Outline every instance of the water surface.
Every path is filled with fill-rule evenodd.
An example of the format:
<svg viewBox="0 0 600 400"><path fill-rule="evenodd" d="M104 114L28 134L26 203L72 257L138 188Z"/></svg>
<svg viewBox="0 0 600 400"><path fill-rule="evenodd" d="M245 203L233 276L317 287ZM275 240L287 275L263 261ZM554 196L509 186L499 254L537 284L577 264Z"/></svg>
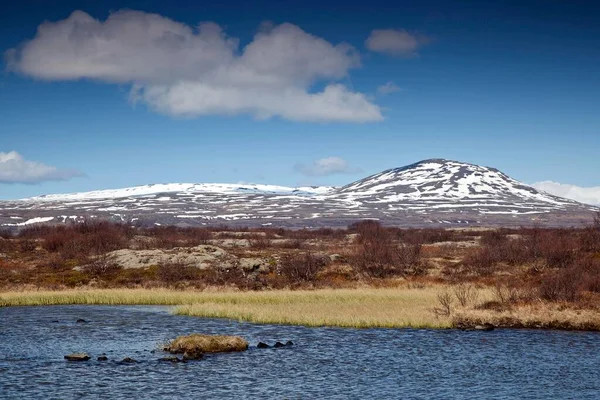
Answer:
<svg viewBox="0 0 600 400"><path fill-rule="evenodd" d="M313 328L251 324L232 321L171 315L167 307L117 306L0 307L0 399L29 398L33 399L104 398L118 399L149 398L177 399L182 398L320 398L343 399L389 398L460 399L466 398L525 399L598 399L600 391L600 333L521 330L498 330L491 332L464 332L456 330L369 329ZM192 333L241 335L250 341L251 349L244 353L212 355L201 361L178 364L163 363L156 361L165 355L160 349L161 344L177 336ZM269 342L293 340L295 346L278 349L256 349L258 341ZM65 362L64 354L81 351L89 353L93 359L83 363ZM126 356L140 361L131 365L118 363ZM95 361L100 353L107 353L109 362ZM84 325L75 323L78 318L88 320Z"/></svg>

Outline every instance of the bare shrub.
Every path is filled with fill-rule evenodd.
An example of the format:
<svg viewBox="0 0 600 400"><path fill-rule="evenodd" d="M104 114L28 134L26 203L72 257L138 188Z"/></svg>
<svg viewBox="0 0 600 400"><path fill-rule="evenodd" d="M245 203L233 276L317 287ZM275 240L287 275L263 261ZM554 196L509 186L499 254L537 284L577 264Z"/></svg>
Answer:
<svg viewBox="0 0 600 400"><path fill-rule="evenodd" d="M174 284L183 281L189 281L199 279L201 276L201 272L198 268L190 266L180 263L169 263L167 264L159 265L157 273L159 279L163 282L167 284Z"/></svg>
<svg viewBox="0 0 600 400"><path fill-rule="evenodd" d="M269 238L259 236L259 237L254 238L249 240L249 246L251 249L258 250L264 250L269 248L272 246L272 242Z"/></svg>
<svg viewBox="0 0 600 400"><path fill-rule="evenodd" d="M213 233L208 228L184 228L172 226L157 226L151 228L144 232L153 238L154 248L171 249L177 247L192 247L208 243L209 240L213 237Z"/></svg>
<svg viewBox="0 0 600 400"><path fill-rule="evenodd" d="M25 253L33 251L37 248L37 244L35 240L31 239L23 239L19 241L19 247L20 251Z"/></svg>
<svg viewBox="0 0 600 400"><path fill-rule="evenodd" d="M498 282L493 286L492 291L493 295L496 301L501 304L513 304L526 297L524 292L522 288L518 287L515 283L505 283Z"/></svg>
<svg viewBox="0 0 600 400"><path fill-rule="evenodd" d="M287 254L283 255L279 263L279 270L281 274L293 282L309 282L315 280L316 276L320 270L326 266L330 261L328 257L313 254L309 252L298 254Z"/></svg>
<svg viewBox="0 0 600 400"><path fill-rule="evenodd" d="M450 292L445 291L438 294L437 297L439 306L434 308L433 311L437 316L451 316L454 301L452 296Z"/></svg>
<svg viewBox="0 0 600 400"><path fill-rule="evenodd" d="M478 290L472 285L462 283L453 287L454 294L457 299L462 307L466 307L470 304L475 304L479 296Z"/></svg>
<svg viewBox="0 0 600 400"><path fill-rule="evenodd" d="M306 247L306 245L304 241L300 239L292 239L288 240L285 240L281 242L280 242L273 246L274 247L282 249L298 249L296 250L302 249Z"/></svg>
<svg viewBox="0 0 600 400"><path fill-rule="evenodd" d="M477 275L482 276L489 276L494 272L494 268L496 260L489 248L483 247L484 248L476 249L472 250L466 253L462 260L462 264L466 267L467 270Z"/></svg>
<svg viewBox="0 0 600 400"><path fill-rule="evenodd" d="M40 229L33 231L24 233L24 237L31 237L37 234L43 238L43 248L50 252L60 253L65 259L85 259L93 255L97 255L127 247L127 238L130 233L130 228L117 224L113 224L106 222L97 222L93 221L67 226L61 226L50 229Z"/></svg>
<svg viewBox="0 0 600 400"><path fill-rule="evenodd" d="M394 242L394 238L391 230L383 227L378 221L367 220L352 225L350 229L358 233L354 250L349 260L352 266L358 271L370 277L379 278L384 278L392 275L405 273L409 269L416 271L421 271L417 268L420 263L421 255L421 244L407 244L399 245Z"/></svg>
<svg viewBox="0 0 600 400"><path fill-rule="evenodd" d="M97 258L91 263L85 266L83 271L88 274L94 277L100 277L115 274L122 270L122 267L113 262L105 255L102 255Z"/></svg>
<svg viewBox="0 0 600 400"><path fill-rule="evenodd" d="M561 271L556 273L547 275L539 286L539 294L542 299L552 301L576 301L580 296L580 288L578 279L566 271Z"/></svg>

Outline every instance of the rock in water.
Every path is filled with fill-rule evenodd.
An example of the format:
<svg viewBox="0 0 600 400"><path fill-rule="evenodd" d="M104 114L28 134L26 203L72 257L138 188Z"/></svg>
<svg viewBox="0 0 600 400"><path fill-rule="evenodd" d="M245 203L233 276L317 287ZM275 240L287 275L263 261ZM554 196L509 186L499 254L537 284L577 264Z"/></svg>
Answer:
<svg viewBox="0 0 600 400"><path fill-rule="evenodd" d="M282 343L278 341L278 343L277 341L274 345L275 348L279 348L284 347L286 346Z"/></svg>
<svg viewBox="0 0 600 400"><path fill-rule="evenodd" d="M137 363L137 360L134 359L129 357L124 358L121 362L122 363Z"/></svg>
<svg viewBox="0 0 600 400"><path fill-rule="evenodd" d="M295 344L291 341L288 341L284 344L287 346L291 346Z"/></svg>
<svg viewBox="0 0 600 400"><path fill-rule="evenodd" d="M108 359L108 358L105 354L101 354L101 355L97 357L97 361L107 361Z"/></svg>
<svg viewBox="0 0 600 400"><path fill-rule="evenodd" d="M65 355L64 358L65 359L69 361L86 361L90 360L90 356L86 353L71 353L73 354Z"/></svg>
<svg viewBox="0 0 600 400"><path fill-rule="evenodd" d="M183 360L199 360L203 358L205 356L204 355L201 351L197 350L187 350L189 351L185 351L183 355Z"/></svg>
<svg viewBox="0 0 600 400"><path fill-rule="evenodd" d="M81 319L77 319L76 322L78 324L85 323L89 322L85 320L80 318Z"/></svg>
<svg viewBox="0 0 600 400"><path fill-rule="evenodd" d="M175 363L182 362L186 362L186 360L184 359L179 359L179 358L175 356L172 356L168 357L164 357L158 360L161 362L168 362Z"/></svg>
<svg viewBox="0 0 600 400"><path fill-rule="evenodd" d="M257 348L264 349L262 348L267 348L271 347L267 344L262 342L260 342L257 344Z"/></svg>
<svg viewBox="0 0 600 400"><path fill-rule="evenodd" d="M248 342L244 339L238 336L210 335L193 334L188 336L182 336L177 338L163 349L172 354L183 354L188 353L189 356L197 356L198 354L209 353L232 352L244 351L248 349Z"/></svg>
<svg viewBox="0 0 600 400"><path fill-rule="evenodd" d="M486 323L482 325L476 325L474 328L474 330L488 331L492 331L495 329L494 325L493 325L489 323Z"/></svg>

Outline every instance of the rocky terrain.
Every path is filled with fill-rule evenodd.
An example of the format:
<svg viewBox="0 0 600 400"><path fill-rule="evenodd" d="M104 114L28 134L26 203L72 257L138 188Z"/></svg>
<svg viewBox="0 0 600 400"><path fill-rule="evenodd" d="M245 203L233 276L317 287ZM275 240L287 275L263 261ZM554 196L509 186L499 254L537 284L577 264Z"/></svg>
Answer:
<svg viewBox="0 0 600 400"><path fill-rule="evenodd" d="M37 223L62 223L93 218L132 223L142 226L163 225L192 226L229 225L236 226L277 226L297 228L342 227L361 219L377 219L386 224L407 227L466 226L528 226L536 224L552 226L578 226L589 219L598 208L541 192L504 174L497 169L442 159L430 159L403 167L387 170L341 187L306 187L294 188L270 185L234 184L157 184L121 189L59 195L48 195L14 201L0 201L0 226L15 229Z"/></svg>

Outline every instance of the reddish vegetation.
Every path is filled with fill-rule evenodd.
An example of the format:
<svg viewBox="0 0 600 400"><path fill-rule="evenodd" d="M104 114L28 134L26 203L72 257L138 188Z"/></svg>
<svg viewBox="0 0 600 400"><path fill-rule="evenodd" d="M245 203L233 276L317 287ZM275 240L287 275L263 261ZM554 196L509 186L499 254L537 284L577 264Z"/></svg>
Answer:
<svg viewBox="0 0 600 400"><path fill-rule="evenodd" d="M418 284L430 282L458 285L456 297L466 299L471 295L467 284L494 286L496 300L483 305L489 308L508 307L512 304L537 301L565 302L593 308L600 295L600 216L588 226L576 229L556 229L532 228L485 230L404 229L385 227L375 221L363 221L353 224L344 230L324 229L313 230L200 228L158 227L146 229L105 222L92 222L61 226L35 226L13 235L6 231L0 232L0 289L26 287L55 288L90 286L95 287L145 287L204 288L210 286L232 286L247 290L274 288L349 287L360 285L394 285L406 280ZM135 269L126 269L111 262L106 253L120 249L159 249L190 248L208 243L222 247L236 259L250 258L266 260L263 268L245 269L236 267L200 269L175 262Z"/></svg>

